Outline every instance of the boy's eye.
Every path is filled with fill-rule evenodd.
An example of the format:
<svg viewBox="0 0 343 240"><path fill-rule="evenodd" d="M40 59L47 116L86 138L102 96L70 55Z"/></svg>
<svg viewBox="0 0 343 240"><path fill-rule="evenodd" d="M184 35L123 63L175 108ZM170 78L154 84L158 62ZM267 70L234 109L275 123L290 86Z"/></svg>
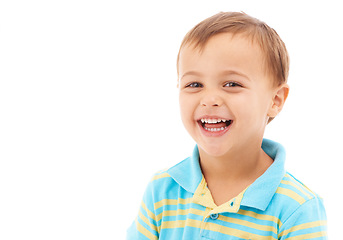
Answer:
<svg viewBox="0 0 343 240"><path fill-rule="evenodd" d="M226 83L225 82L224 87L241 87L243 86L238 83L234 82L227 82L229 83Z"/></svg>
<svg viewBox="0 0 343 240"><path fill-rule="evenodd" d="M188 84L187 83L186 87L193 88L199 88L204 86L200 83L196 82L193 82Z"/></svg>

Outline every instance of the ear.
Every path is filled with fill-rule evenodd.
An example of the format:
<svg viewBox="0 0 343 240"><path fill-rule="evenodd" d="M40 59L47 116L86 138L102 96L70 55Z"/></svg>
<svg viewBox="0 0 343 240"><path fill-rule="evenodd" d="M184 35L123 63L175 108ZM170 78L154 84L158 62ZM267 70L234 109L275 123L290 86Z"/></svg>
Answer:
<svg viewBox="0 0 343 240"><path fill-rule="evenodd" d="M275 118L281 111L288 96L289 91L289 87L288 84L285 83L275 89L272 100L271 105L268 112L268 117L271 118Z"/></svg>

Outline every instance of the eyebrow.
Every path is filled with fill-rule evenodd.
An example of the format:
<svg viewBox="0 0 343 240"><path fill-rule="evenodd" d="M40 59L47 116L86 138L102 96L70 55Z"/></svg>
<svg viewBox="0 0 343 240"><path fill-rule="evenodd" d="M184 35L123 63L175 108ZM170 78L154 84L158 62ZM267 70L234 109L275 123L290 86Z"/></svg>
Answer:
<svg viewBox="0 0 343 240"><path fill-rule="evenodd" d="M250 81L250 78L245 74L241 72L234 70L225 70L219 74L221 75L219 76L234 75L238 75L243 77ZM200 77L204 75L203 74L199 72L195 71L189 71L185 73L180 77L180 80L186 76L192 75L190 76L196 76Z"/></svg>
<svg viewBox="0 0 343 240"><path fill-rule="evenodd" d="M227 70L223 71L221 75L238 75L243 77L250 81L250 78L245 74L239 71L233 70Z"/></svg>
<svg viewBox="0 0 343 240"><path fill-rule="evenodd" d="M188 75L195 76L203 76L200 72L194 71L189 71L185 73L180 77L180 79L181 81L183 77L184 78L186 76L190 76Z"/></svg>

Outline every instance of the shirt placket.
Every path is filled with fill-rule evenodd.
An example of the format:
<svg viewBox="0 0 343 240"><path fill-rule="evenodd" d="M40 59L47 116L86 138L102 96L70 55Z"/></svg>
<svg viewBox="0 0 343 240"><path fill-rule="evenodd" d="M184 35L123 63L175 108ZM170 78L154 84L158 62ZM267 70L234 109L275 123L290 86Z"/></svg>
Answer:
<svg viewBox="0 0 343 240"><path fill-rule="evenodd" d="M232 199L228 202L219 206L214 203L212 196L207 186L205 179L203 178L196 191L194 194L193 201L195 203L206 207L201 225L200 236L201 239L217 239L218 234L219 234L222 227L221 221L223 220L221 215L228 212L231 213L237 213L240 207L240 203L243 197L244 191L236 197Z"/></svg>

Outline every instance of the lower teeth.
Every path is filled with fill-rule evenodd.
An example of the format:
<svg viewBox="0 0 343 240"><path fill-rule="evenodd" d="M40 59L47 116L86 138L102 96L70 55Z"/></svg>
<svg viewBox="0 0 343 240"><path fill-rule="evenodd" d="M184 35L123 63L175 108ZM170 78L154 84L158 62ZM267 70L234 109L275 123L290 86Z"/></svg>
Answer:
<svg viewBox="0 0 343 240"><path fill-rule="evenodd" d="M217 131L221 131L227 128L228 127L214 128L210 128L204 127L205 130L213 132Z"/></svg>

